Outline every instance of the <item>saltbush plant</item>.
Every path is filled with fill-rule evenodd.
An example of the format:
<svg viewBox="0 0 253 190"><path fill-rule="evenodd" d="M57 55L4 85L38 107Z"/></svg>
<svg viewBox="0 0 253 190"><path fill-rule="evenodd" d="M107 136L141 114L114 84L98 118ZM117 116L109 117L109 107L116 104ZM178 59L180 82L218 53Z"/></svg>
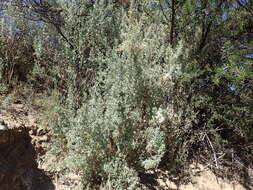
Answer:
<svg viewBox="0 0 253 190"><path fill-rule="evenodd" d="M183 51L182 45L179 46L176 51L172 50L170 46L163 44L165 36L163 25L154 24L145 26L144 22L146 18L143 16L136 16L133 8L121 19L120 40L111 50L109 47L105 54L101 52L98 57L92 59L98 64L96 76L93 80L93 86L90 87L90 96L84 100L82 106L78 109L74 106L75 100L73 90L68 99L67 111L63 111L63 115L59 119L54 128L54 132L57 138L58 147L64 147L65 153L60 153L64 158L66 166L80 172L83 178L83 184L87 186L99 184L106 187L110 184L112 189L135 189L142 188L137 173L156 169L161 161L166 151L166 137L165 130L161 129L159 124L154 121L158 109L165 106L164 101L174 84L172 80L180 70L179 59ZM75 80L71 80L72 90L76 88ZM73 79L76 78L76 73Z"/></svg>

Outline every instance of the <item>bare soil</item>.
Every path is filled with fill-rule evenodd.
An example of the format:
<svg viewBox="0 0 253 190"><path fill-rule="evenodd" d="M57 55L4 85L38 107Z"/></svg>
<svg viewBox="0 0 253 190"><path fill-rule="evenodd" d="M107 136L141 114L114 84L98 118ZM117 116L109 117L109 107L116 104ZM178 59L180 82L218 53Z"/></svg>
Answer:
<svg viewBox="0 0 253 190"><path fill-rule="evenodd" d="M59 177L60 171L54 171L46 164L51 161L45 160L44 154L46 154L48 145L51 137L50 132L46 126L43 126L39 121L40 113L34 109L20 103L15 103L4 106L0 104L0 169L0 190L63 190L72 189L73 186L77 186L81 177L74 174L69 174L63 182ZM200 164L193 164L191 168L192 170L192 179L189 184L181 185L176 185L167 173L159 171L154 175L146 176L142 179L149 189L154 190L248 190L253 189L253 187L247 187L247 188L235 181L230 181L224 178L218 177L207 167ZM13 134L14 136L12 141L7 143L6 136L7 133L2 131L9 131L8 134ZM249 171L250 178L253 180L253 171Z"/></svg>

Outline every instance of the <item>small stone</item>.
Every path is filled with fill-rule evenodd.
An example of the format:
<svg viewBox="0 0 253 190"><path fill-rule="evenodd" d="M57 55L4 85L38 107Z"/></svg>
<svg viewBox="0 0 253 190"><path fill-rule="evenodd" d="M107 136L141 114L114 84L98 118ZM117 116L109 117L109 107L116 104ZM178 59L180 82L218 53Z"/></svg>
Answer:
<svg viewBox="0 0 253 190"><path fill-rule="evenodd" d="M0 130L7 130L8 129L7 126L0 124Z"/></svg>

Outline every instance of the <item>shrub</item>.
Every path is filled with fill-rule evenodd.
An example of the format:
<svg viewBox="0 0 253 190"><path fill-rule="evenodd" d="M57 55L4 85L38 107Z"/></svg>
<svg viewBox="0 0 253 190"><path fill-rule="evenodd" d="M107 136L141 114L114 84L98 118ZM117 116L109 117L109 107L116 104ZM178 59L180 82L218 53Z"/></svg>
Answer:
<svg viewBox="0 0 253 190"><path fill-rule="evenodd" d="M28 39L20 39L15 36L10 37L12 38L6 37L1 39L2 42L1 47L1 52L0 56L2 64L1 72L2 78L2 82L10 86L14 84L18 81L27 81L27 77L30 72L33 68L34 60L33 52L34 52L32 45L26 40Z"/></svg>
<svg viewBox="0 0 253 190"><path fill-rule="evenodd" d="M73 169L81 174L85 185L105 184L106 188L109 184L116 189L136 189L141 187L140 182L137 177L138 173L157 168L162 159L166 149L166 137L165 133L153 119L156 115L156 110L162 107L168 92L173 86L170 79L174 77L174 73L177 72L178 65L177 61L182 52L182 46L179 46L177 51L173 51L170 47L163 43L165 36L163 25L153 24L149 26L143 24L144 17L136 17L131 10L121 21L122 25L120 43L111 49L109 48L105 54L100 53L98 57L93 58L98 65L97 76L93 79L94 85L90 87L90 96L85 98L82 106L78 109L72 106L76 100L70 96L75 96L74 90L70 95L68 100L69 106L63 113L56 123L53 129L57 138L54 146L65 150L60 157L64 157L66 166ZM166 74L169 75L167 83L163 87L162 76ZM70 85L76 90L76 86L75 80L71 80ZM76 78L77 71L75 69L73 77Z"/></svg>

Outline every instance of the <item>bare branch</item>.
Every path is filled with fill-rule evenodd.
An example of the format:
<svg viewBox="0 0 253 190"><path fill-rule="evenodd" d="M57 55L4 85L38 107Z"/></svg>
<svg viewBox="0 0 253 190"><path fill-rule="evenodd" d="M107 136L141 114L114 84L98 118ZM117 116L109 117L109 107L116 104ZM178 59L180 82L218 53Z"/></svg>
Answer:
<svg viewBox="0 0 253 190"><path fill-rule="evenodd" d="M62 9L58 9L54 7L48 3L43 1L29 0L29 2L28 3L23 1L24 0L16 0L12 3L14 7L18 7L22 14L25 19L33 21L42 21L53 26L61 37L70 45L71 49L74 49L74 46L70 41L64 34L62 30L63 26L64 28L65 23L64 19L61 14L63 10Z"/></svg>

